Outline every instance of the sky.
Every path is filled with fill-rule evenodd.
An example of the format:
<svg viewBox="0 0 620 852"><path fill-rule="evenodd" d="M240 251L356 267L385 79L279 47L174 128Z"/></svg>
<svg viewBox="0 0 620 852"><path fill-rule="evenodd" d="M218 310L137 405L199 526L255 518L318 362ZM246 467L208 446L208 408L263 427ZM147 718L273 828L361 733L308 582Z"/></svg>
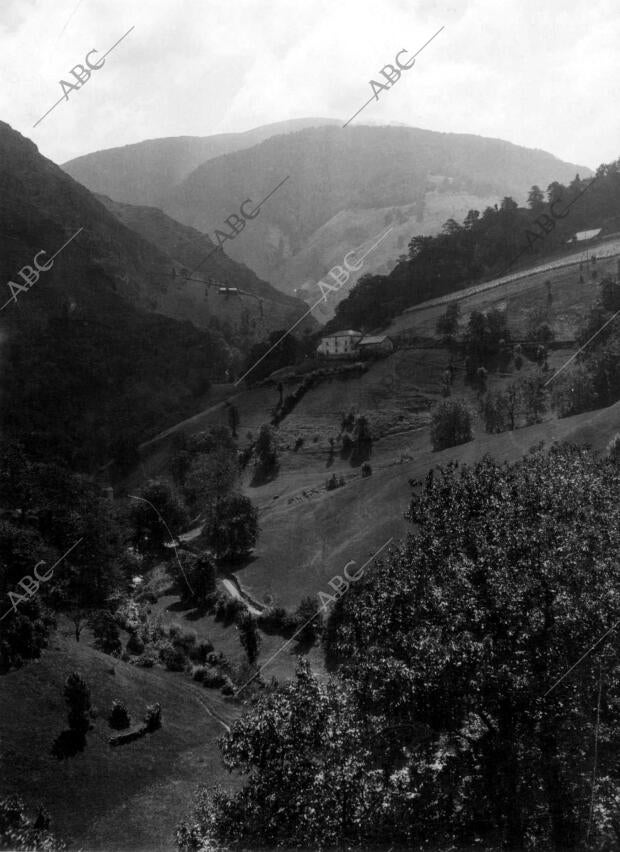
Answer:
<svg viewBox="0 0 620 852"><path fill-rule="evenodd" d="M469 0L442 2L430 0L165 0L0 0L1 75L0 118L34 142L43 154L59 164L85 153L158 137L235 132L290 118L321 117L348 120L373 94L369 80L385 81L379 73L403 49L402 63L443 27L393 86L380 92L352 124L400 123L437 131L479 134L549 151L562 159L591 168L620 156L619 66L620 6L616 0ZM32 126L64 94L59 81L76 82L69 72L89 54L92 65L130 28L134 27L79 89L73 89L37 127Z"/></svg>

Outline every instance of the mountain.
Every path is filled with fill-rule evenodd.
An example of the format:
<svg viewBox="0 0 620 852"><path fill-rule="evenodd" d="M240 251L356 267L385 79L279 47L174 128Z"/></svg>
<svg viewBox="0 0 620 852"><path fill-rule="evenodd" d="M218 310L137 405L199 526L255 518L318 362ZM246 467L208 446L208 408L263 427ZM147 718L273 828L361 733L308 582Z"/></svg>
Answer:
<svg viewBox="0 0 620 852"><path fill-rule="evenodd" d="M332 310L358 277L368 271L387 271L415 234L436 234L448 218L464 218L469 209L483 209L509 194L523 200L532 183L545 187L553 180L568 181L579 171L587 176L590 170L561 161L546 152L527 149L499 140L463 134L437 133L411 127L361 127L346 128L320 127L270 139L253 148L210 160L196 169L173 191L164 207L170 215L203 231L213 231L246 198L261 199L287 174L291 180L266 203L259 216L239 240L226 244L232 257L251 263L254 269L284 291L301 293L309 303L321 295L315 284L335 264L342 264L344 254L364 242L365 250L390 226L389 236L369 256L363 269L349 280L338 296L330 297L327 310Z"/></svg>
<svg viewBox="0 0 620 852"><path fill-rule="evenodd" d="M162 233L176 224L164 221L157 246L121 222L104 204L52 162L42 157L34 144L4 123L0 123L0 231L3 237L0 255L0 280L4 289L0 319L2 413L0 423L3 436L21 439L38 456L58 457L76 468L91 469L113 458L129 462L138 443L198 408L212 380L221 380L227 367L235 368L243 357L206 318L192 314L180 293L187 283L171 277L172 268L180 273L183 267L164 251L171 237L163 238ZM41 265L62 247L52 266L30 287L17 291L16 302L7 302L21 280L18 273L38 257ZM219 265L234 286L238 267L218 252L210 260L216 273ZM282 317L298 318L303 308L285 299L282 303ZM265 293L269 285L254 282L250 270L240 270L241 281ZM187 250L178 252L182 260L192 260ZM214 248L201 237L200 249ZM182 227L183 234L196 235Z"/></svg>
<svg viewBox="0 0 620 852"><path fill-rule="evenodd" d="M157 208L119 203L105 196L97 196L110 212L124 224L166 253L178 274L170 278L165 293L160 293L157 302L157 311L178 319L187 319L200 328L220 328L226 330L226 336L245 352L251 344L268 337L270 332L290 327L304 310L305 305L298 299L287 295L258 278L251 269L232 260L204 234L174 220ZM217 285L240 288L241 294L233 296L219 294ZM299 326L300 330L314 327L314 321L309 317ZM194 278L198 281L185 280L183 276ZM201 282L211 282L214 287ZM195 269L195 274L189 275Z"/></svg>
<svg viewBox="0 0 620 852"><path fill-rule="evenodd" d="M109 196L115 200L136 204L161 206L172 189L181 182L197 167L212 158L253 146L274 135L294 132L308 127L340 123L332 119L303 118L265 125L245 132L219 134L205 137L189 136L155 139L92 153L73 159L62 165L65 171L92 191Z"/></svg>
<svg viewBox="0 0 620 852"><path fill-rule="evenodd" d="M264 203L257 217L249 221L238 239L223 242L227 253L285 292L299 296L312 305L321 295L316 283L336 264L343 265L344 254L361 245L364 253L391 227L388 235L337 293L315 311L317 318L326 321L362 274L388 272L414 235L438 233L448 218L462 220L470 209L484 210L509 195L522 202L533 183L544 189L553 181L569 182L578 171L583 177L592 173L587 168L562 161L543 151L529 149L500 140L465 134L443 133L403 126L357 126L344 129L325 120L308 119L313 126L303 128L300 122L259 128L231 139L194 140L190 158L182 140L156 140L127 148L96 153L66 164L64 168L92 189L132 203L143 203L148 192L168 215L205 233L232 233L225 219L239 215L239 206L249 197L255 206L286 178L290 179ZM210 159L196 165L206 150ZM161 157L150 157L151 148L160 152Z"/></svg>

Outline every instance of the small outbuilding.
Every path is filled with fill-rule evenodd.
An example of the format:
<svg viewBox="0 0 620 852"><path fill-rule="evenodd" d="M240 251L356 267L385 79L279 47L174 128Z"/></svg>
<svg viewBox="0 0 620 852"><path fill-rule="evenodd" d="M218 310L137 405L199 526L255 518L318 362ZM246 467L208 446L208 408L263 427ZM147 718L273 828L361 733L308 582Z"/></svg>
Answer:
<svg viewBox="0 0 620 852"><path fill-rule="evenodd" d="M379 336L366 336L361 339L358 344L358 348L360 356L365 357L384 357L390 354L394 351L394 343L388 335L381 335Z"/></svg>

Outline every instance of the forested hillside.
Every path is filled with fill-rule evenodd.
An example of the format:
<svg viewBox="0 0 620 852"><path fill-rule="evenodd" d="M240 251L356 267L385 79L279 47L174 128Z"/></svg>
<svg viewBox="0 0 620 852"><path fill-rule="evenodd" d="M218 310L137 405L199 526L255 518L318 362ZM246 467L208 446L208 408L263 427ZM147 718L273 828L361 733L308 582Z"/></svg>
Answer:
<svg viewBox="0 0 620 852"><path fill-rule="evenodd" d="M408 255L401 258L388 275L364 275L348 297L337 306L336 314L327 329L350 328L368 329L382 326L406 308L428 299L464 288L484 278L503 274L518 264L533 263L566 246L568 240L578 231L601 228L604 234L620 230L620 159L598 168L595 178L575 179L566 185L554 180L544 194L536 184L530 190L527 207L520 206L508 195L496 208L487 207L484 211L470 210L462 224L450 218L444 225L442 233L436 236L417 236L410 241Z"/></svg>

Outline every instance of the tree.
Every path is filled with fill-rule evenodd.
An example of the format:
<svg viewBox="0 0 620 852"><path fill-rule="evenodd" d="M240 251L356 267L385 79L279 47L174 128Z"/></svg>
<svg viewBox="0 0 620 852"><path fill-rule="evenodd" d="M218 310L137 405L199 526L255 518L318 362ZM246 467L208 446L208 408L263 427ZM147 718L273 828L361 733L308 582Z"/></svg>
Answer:
<svg viewBox="0 0 620 852"><path fill-rule="evenodd" d="M129 510L129 520L132 526L132 542L137 549L146 554L159 557L167 553L166 544L174 542L179 534L186 526L189 520L186 507L170 483L164 480L151 479L131 500Z"/></svg>
<svg viewBox="0 0 620 852"><path fill-rule="evenodd" d="M434 451L465 443L472 440L472 421L471 414L465 403L459 400L450 400L439 403L433 410L431 414L431 439Z"/></svg>
<svg viewBox="0 0 620 852"><path fill-rule="evenodd" d="M130 717L126 705L119 699L114 699L112 705L109 718L109 724L113 729L120 730L128 728L131 723Z"/></svg>
<svg viewBox="0 0 620 852"><path fill-rule="evenodd" d="M119 629L117 624L111 612L107 610L98 610L91 615L89 623L95 637L95 647L105 653L116 656L120 655L122 648Z"/></svg>
<svg viewBox="0 0 620 852"><path fill-rule="evenodd" d="M256 619L251 613L245 610L237 620L237 625L241 644L247 655L249 664L253 666L258 658L261 643L261 639L257 624Z"/></svg>
<svg viewBox="0 0 620 852"><path fill-rule="evenodd" d="M199 606L204 606L209 598L216 590L217 567L208 553L197 555L184 550L177 553L178 558L171 560L169 564L182 595L191 599Z"/></svg>
<svg viewBox="0 0 620 852"><path fill-rule="evenodd" d="M246 557L255 545L259 535L258 516L258 511L249 498L239 494L233 494L216 502L208 513L207 521L203 528L203 535L208 545L213 548L218 559L238 560Z"/></svg>
<svg viewBox="0 0 620 852"><path fill-rule="evenodd" d="M300 645L311 645L315 643L322 630L322 618L321 611L316 598L309 596L305 596L301 601L295 613L295 620L297 624L297 628L302 628L297 635L297 640Z"/></svg>
<svg viewBox="0 0 620 852"><path fill-rule="evenodd" d="M191 461L185 482L185 494L190 504L197 508L204 509L209 502L225 496L233 490L238 478L238 466L236 450L220 447L207 454L200 454Z"/></svg>
<svg viewBox="0 0 620 852"><path fill-rule="evenodd" d="M89 713L91 705L90 696L90 689L85 681L82 677L79 672L74 672L68 676L65 682L64 695L68 708L68 721L71 731L82 736L89 730L90 726Z"/></svg>
<svg viewBox="0 0 620 852"><path fill-rule="evenodd" d="M440 847L438 827L451 826L451 848L473 847L523 849L531 847L559 850L587 849L588 809L583 806L591 791L599 670L604 688L597 739L598 777L609 780L597 785L590 841L598 848L616 848L619 838L612 827L620 781L614 732L620 722L620 650L610 631L617 621L617 554L620 543L620 483L615 466L578 447L556 446L546 453L540 448L514 464L498 464L488 457L473 467L452 465L417 485L408 515L416 533L356 584L334 605L328 626L327 660L339 664L370 717L417 725L428 733L428 742L413 751L386 752L385 775L403 768L412 780L436 759L437 773L428 812L423 787L414 780L412 815L429 843ZM396 745L406 743L395 731Z"/></svg>
<svg viewBox="0 0 620 852"><path fill-rule="evenodd" d="M537 213L541 212L545 205L545 200L543 191L537 185L533 185L529 192L527 201L528 205L533 212Z"/></svg>
<svg viewBox="0 0 620 852"><path fill-rule="evenodd" d="M277 445L272 427L267 424L263 424L260 429L255 447L256 459L256 473L261 478L266 478L274 474L278 466L278 462Z"/></svg>
<svg viewBox="0 0 620 852"><path fill-rule="evenodd" d="M597 408L598 398L592 373L584 363L572 364L555 379L552 386L552 406L557 412L560 418L569 416Z"/></svg>
<svg viewBox="0 0 620 852"><path fill-rule="evenodd" d="M451 302L447 307L445 313L440 316L437 320L436 327L437 334L441 336L445 343L451 346L458 330L458 325L459 307L458 302Z"/></svg>

